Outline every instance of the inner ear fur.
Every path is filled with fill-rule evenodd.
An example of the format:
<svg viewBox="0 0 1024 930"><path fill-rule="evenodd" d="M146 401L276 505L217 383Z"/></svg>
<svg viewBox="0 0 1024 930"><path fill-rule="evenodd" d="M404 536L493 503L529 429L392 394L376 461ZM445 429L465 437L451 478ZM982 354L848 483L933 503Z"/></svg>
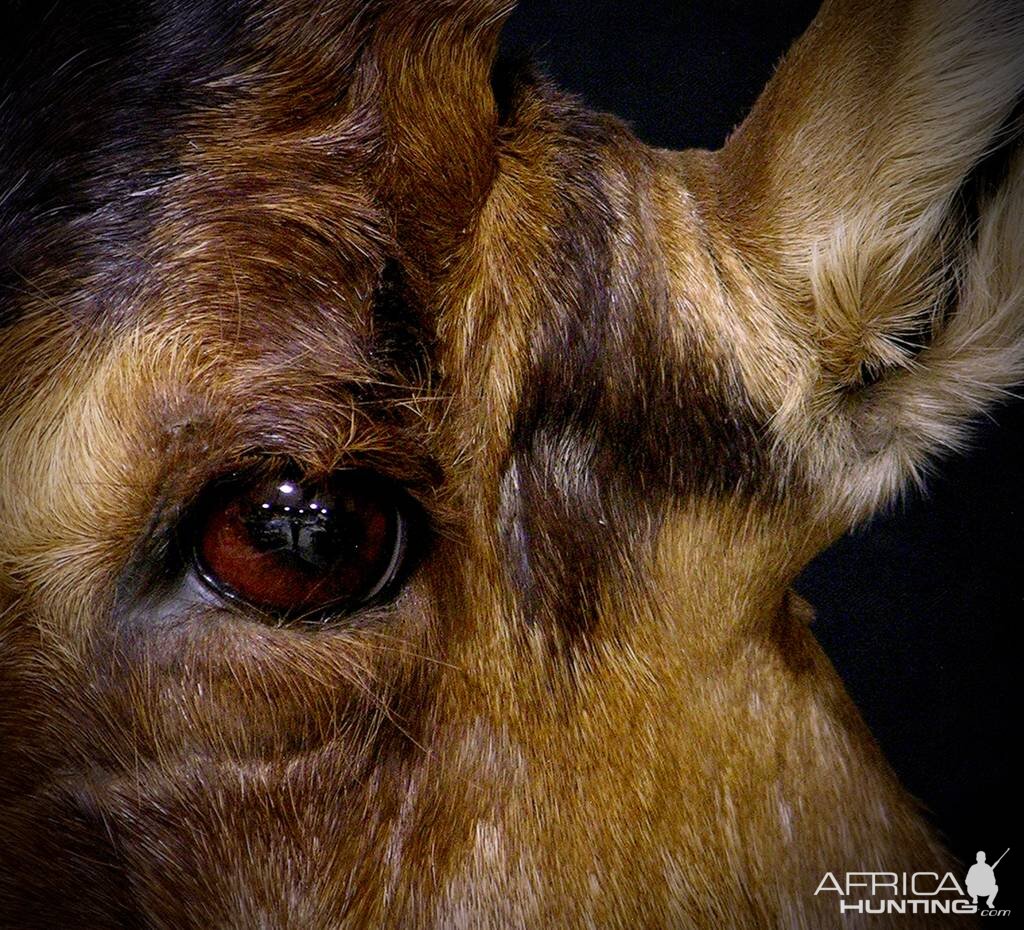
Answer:
<svg viewBox="0 0 1024 930"><path fill-rule="evenodd" d="M1012 1L912 0L879 3L827 1L804 37L794 46L752 112L718 155L719 206L736 250L763 286L792 348L793 378L780 390L773 425L779 451L808 476L828 516L846 523L865 517L912 481L921 481L935 452L963 444L970 420L1024 379L1024 158L1020 155L1024 90L1024 6Z"/></svg>

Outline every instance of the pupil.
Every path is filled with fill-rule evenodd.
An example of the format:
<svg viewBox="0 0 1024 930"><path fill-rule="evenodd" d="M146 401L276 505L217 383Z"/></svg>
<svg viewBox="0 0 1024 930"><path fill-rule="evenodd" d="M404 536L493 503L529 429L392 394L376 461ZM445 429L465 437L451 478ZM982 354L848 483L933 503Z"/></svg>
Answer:
<svg viewBox="0 0 1024 930"><path fill-rule="evenodd" d="M354 499L348 496L339 496L324 486L305 487L293 480L276 482L257 496L242 518L253 547L260 551L288 558L298 568L321 573L340 562L354 559L365 542L367 530L365 516L358 511Z"/></svg>

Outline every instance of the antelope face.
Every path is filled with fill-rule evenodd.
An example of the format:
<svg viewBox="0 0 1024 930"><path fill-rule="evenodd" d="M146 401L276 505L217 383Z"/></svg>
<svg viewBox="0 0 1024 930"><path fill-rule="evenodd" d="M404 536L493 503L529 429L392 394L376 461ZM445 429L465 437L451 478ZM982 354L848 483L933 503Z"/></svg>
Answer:
<svg viewBox="0 0 1024 930"><path fill-rule="evenodd" d="M918 477L932 453L961 441L967 421L1024 376L1024 165L1013 146L1023 83L1024 16L1011 5L919 2L829 3L722 152L648 150L612 119L591 114L541 80L493 64L506 2L249 3L63 26L61 10L30 32L1 94L0 293L0 927L818 927L834 923L834 903L812 895L824 870L946 870L948 861L883 761L806 627L807 609L787 588L811 556Z"/></svg>

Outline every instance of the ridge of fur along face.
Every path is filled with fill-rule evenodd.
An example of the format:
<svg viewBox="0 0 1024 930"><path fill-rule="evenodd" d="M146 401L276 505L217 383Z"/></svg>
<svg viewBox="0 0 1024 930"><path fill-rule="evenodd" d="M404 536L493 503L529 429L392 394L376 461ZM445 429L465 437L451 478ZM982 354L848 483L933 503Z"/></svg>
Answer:
<svg viewBox="0 0 1024 930"><path fill-rule="evenodd" d="M970 419L1024 379L1024 163L1019 148L1024 16L1018 3L829 1L721 152L649 150L612 118L594 115L541 79L493 64L506 0L177 3L8 4L0 131L0 928L834 927L835 899L812 894L825 871L946 871L952 864L885 763L807 628L809 612L788 585L813 554L922 476L934 454L963 442ZM249 605L209 581L223 563L239 585L268 557L275 591L297 570L282 554L196 561L237 486L324 486L357 479L349 521L380 499L402 499L400 573L362 602L332 601L315 617ZM848 926L935 926L936 917L850 915ZM381 516L349 557L358 565L382 533ZM236 534L278 531L250 516Z"/></svg>

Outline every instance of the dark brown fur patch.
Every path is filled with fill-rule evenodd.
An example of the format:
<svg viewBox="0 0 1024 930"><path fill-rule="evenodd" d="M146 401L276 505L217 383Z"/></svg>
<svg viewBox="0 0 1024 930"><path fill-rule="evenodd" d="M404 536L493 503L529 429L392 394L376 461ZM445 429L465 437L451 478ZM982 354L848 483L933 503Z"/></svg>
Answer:
<svg viewBox="0 0 1024 930"><path fill-rule="evenodd" d="M245 6L215 2L123 3L102 1L88 4L6 4L0 43L0 163L4 170L0 186L0 324L13 320L20 294L71 305L85 317L104 313L113 290L128 287L146 271L142 244L154 225L154 189L173 175L190 114L198 108L221 104L228 96L211 85L232 72ZM87 274L93 281L89 299L66 301L70 289ZM69 281L58 272L63 268L75 269Z"/></svg>
<svg viewBox="0 0 1024 930"><path fill-rule="evenodd" d="M594 115L539 81L519 92L542 95L548 117L556 127L552 143L560 220L543 289L549 300L532 336L524 392L517 414L505 493L520 499L506 502L506 538L528 616L546 615L573 641L591 630L600 586L633 573L634 555L655 539L663 511L672 498L711 498L756 494L769 487L765 418L757 414L731 359L709 359L694 341L684 358L675 358L671 319L680 316L670 297L666 265L645 205L653 168L632 149L633 138L617 120ZM615 174L629 179L628 202L610 188ZM642 589L642 577L630 582Z"/></svg>

